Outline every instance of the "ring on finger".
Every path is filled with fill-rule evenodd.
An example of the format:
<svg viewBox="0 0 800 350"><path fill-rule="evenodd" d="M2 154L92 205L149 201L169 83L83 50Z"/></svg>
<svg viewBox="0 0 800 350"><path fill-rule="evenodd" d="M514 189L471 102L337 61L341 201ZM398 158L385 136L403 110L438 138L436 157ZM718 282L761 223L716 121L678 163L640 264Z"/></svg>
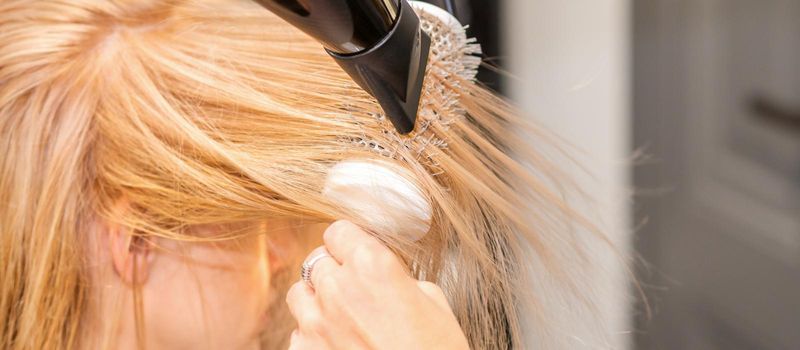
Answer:
<svg viewBox="0 0 800 350"><path fill-rule="evenodd" d="M314 265L319 261L324 258L333 258L327 251L323 251L306 260L302 265L301 270L301 278L313 289L314 287L311 278L313 271Z"/></svg>

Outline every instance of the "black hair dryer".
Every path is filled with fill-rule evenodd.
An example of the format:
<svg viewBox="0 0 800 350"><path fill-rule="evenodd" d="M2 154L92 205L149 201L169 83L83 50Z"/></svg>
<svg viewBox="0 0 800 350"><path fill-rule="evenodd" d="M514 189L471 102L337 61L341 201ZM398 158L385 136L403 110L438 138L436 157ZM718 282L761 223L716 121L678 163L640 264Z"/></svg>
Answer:
<svg viewBox="0 0 800 350"><path fill-rule="evenodd" d="M406 0L254 0L259 4L319 41L340 66L352 77L357 84L377 99L384 112L399 133L406 134L414 129L430 46L430 37L420 29L419 19Z"/></svg>

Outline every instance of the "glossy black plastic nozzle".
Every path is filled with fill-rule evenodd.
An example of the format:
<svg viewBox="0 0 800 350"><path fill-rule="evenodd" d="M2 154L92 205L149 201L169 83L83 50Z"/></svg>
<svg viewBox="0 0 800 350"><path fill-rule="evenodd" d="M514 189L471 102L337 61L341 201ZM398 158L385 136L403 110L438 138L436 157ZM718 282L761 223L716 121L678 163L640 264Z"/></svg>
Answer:
<svg viewBox="0 0 800 350"><path fill-rule="evenodd" d="M377 99L385 113L399 133L406 134L414 129L430 46L430 38L420 28L419 19L406 0L255 0L261 5L319 41L340 66L353 78L356 83Z"/></svg>

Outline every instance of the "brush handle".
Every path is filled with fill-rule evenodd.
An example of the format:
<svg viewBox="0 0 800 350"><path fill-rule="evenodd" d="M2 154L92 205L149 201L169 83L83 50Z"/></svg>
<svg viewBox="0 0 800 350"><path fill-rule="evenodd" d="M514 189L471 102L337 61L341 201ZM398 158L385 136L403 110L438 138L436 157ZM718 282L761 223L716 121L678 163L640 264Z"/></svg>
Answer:
<svg viewBox="0 0 800 350"><path fill-rule="evenodd" d="M327 49L338 54L355 54L369 49L381 42L392 30L399 15L400 7L400 0L254 0L259 4L317 40Z"/></svg>

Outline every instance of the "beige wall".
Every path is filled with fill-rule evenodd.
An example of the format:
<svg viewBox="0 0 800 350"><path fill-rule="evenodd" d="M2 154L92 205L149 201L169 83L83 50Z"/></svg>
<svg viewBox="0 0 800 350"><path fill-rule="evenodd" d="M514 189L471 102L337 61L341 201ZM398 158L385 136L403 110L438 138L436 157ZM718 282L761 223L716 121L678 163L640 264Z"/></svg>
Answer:
<svg viewBox="0 0 800 350"><path fill-rule="evenodd" d="M628 13L630 5L627 0L507 0L504 11L504 52L508 57L510 70L518 79L508 79L511 96L533 117L583 152L576 157L591 172L592 177L577 169L572 172L597 203L583 208L599 221L619 247L628 250L630 233L629 168L627 164L631 154L629 147L629 57ZM588 284L597 291L602 320L611 336L608 346L620 349L628 348L630 326L627 301L632 293L628 290L626 272L613 254L598 251L595 257L601 263ZM585 343L587 348L598 346L587 317L565 322L564 331L576 339L576 344Z"/></svg>

